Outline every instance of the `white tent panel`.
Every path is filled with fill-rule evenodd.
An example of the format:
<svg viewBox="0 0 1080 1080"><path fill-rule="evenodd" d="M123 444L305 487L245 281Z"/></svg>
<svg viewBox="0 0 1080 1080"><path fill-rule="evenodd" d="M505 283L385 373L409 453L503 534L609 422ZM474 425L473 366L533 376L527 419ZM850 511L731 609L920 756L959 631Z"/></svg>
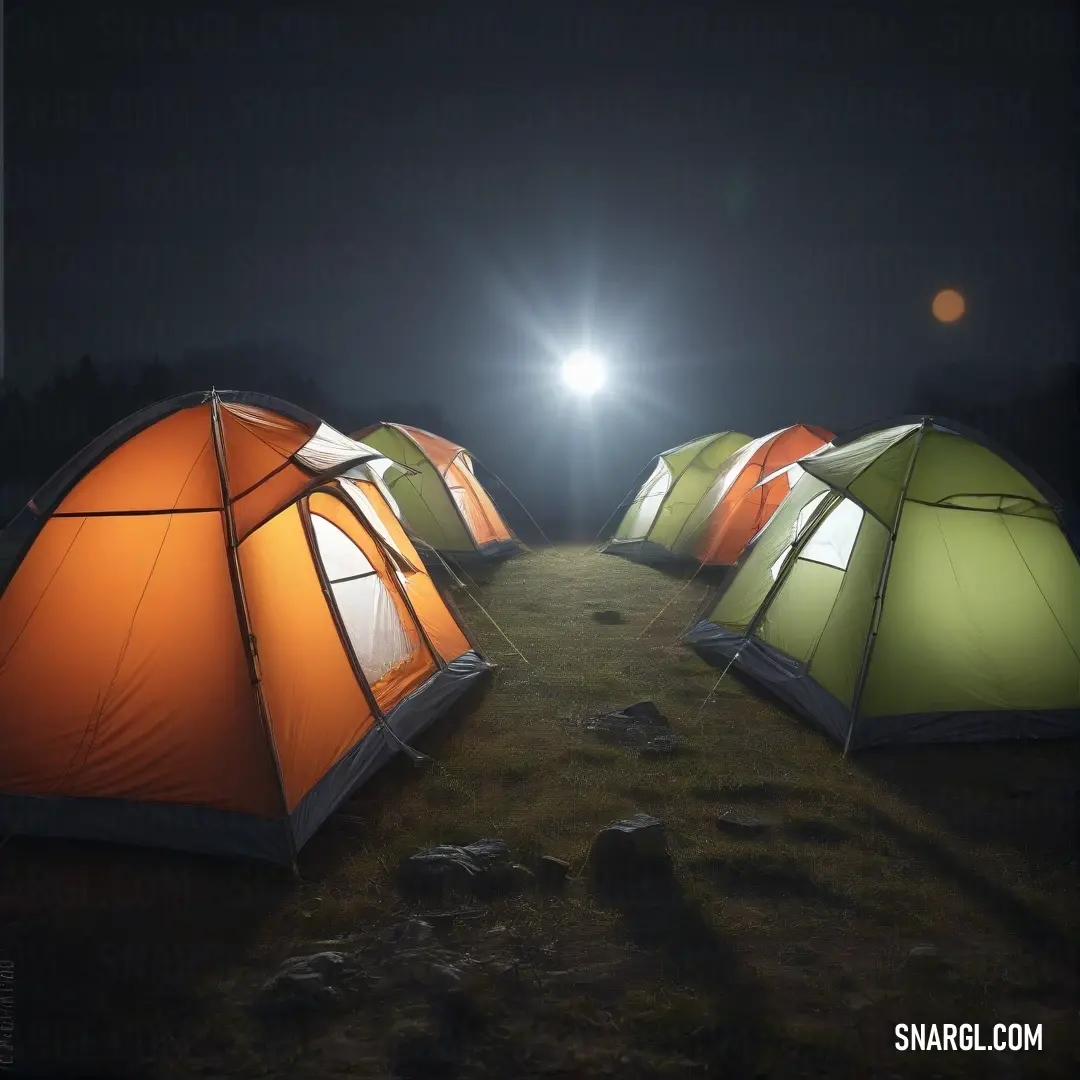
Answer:
<svg viewBox="0 0 1080 1080"><path fill-rule="evenodd" d="M626 539L640 539L645 537L652 526L661 504L669 489L672 481L672 474L666 462L661 458L650 477L642 487L635 503L629 511L626 526Z"/></svg>
<svg viewBox="0 0 1080 1080"><path fill-rule="evenodd" d="M368 682L373 685L388 672L411 655L414 647L402 624L392 597L364 554L344 532L331 522L317 515L311 517L319 553L350 643Z"/></svg>

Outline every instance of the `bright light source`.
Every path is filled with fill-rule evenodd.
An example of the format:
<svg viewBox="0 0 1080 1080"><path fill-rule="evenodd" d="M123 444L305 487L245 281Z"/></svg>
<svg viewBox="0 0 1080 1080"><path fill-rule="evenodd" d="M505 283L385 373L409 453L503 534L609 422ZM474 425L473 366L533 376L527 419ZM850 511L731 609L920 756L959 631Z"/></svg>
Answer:
<svg viewBox="0 0 1080 1080"><path fill-rule="evenodd" d="M604 363L600 357L590 351L582 349L576 351L566 358L562 366L562 379L570 390L583 396L590 396L602 387L605 381Z"/></svg>

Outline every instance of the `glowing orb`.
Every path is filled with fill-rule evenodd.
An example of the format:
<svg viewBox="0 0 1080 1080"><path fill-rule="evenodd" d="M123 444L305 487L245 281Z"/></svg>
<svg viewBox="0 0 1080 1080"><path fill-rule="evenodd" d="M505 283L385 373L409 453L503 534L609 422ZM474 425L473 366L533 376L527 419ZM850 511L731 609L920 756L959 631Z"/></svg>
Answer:
<svg viewBox="0 0 1080 1080"><path fill-rule="evenodd" d="M962 318L966 310L966 304L963 296L955 289L947 288L938 292L934 298L932 305L932 313L937 320L943 323L953 323Z"/></svg>
<svg viewBox="0 0 1080 1080"><path fill-rule="evenodd" d="M602 387L605 382L604 362L599 356L587 350L577 350L565 359L561 371L563 381L568 388L575 393L584 396L590 396Z"/></svg>

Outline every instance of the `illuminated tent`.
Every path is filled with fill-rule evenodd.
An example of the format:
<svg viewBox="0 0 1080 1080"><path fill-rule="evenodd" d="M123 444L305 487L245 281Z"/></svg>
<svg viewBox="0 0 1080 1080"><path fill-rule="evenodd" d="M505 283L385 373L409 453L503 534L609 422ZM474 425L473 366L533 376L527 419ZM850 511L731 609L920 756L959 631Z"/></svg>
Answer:
<svg viewBox="0 0 1080 1080"><path fill-rule="evenodd" d="M186 395L155 405L123 421L77 455L39 492L9 530L23 541L0 599L0 832L88 838L260 858L286 864L340 803L489 668L436 588L388 503L374 469L386 467L378 451L348 438L295 407L262 395L212 392Z"/></svg>
<svg viewBox="0 0 1080 1080"><path fill-rule="evenodd" d="M651 473L635 493L614 533L601 550L605 552L649 563L664 563L677 558L676 546L683 535L688 519L714 485L722 465L738 450L752 441L749 436L737 432L726 431L705 436L662 453L655 460Z"/></svg>
<svg viewBox="0 0 1080 1080"><path fill-rule="evenodd" d="M467 450L441 437L414 427L383 422L357 432L353 436L383 453L391 462L382 471L382 477L409 527L418 538L440 553L463 563L485 562L511 557L520 553L524 547L508 526L475 474L473 459Z"/></svg>
<svg viewBox="0 0 1080 1080"><path fill-rule="evenodd" d="M722 464L712 485L690 514L672 546L674 552L705 566L729 566L735 563L745 546L770 518L790 491L790 466L800 458L822 450L835 436L824 429L800 424L785 428L749 442Z"/></svg>
<svg viewBox="0 0 1080 1080"><path fill-rule="evenodd" d="M946 421L920 418L876 429L800 462L801 475L782 505L745 551L732 575L707 602L702 617L684 638L701 656L720 667L733 666L778 695L846 748L887 744L1080 735L1080 563L1063 530L1058 500L1040 479L975 433Z"/></svg>

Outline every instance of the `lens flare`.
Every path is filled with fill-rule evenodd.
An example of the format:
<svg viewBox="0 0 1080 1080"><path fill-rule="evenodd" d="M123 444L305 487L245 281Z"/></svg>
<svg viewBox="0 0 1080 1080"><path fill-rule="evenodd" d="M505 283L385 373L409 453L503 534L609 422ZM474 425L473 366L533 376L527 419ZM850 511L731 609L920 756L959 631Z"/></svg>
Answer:
<svg viewBox="0 0 1080 1080"><path fill-rule="evenodd" d="M566 386L575 393L584 396L590 396L603 387L606 380L603 360L591 351L582 349L574 352L565 359L562 366L562 379Z"/></svg>
<svg viewBox="0 0 1080 1080"><path fill-rule="evenodd" d="M949 287L938 292L934 298L932 305L932 313L939 322L946 323L954 323L963 317L966 311L966 304L963 296L956 290Z"/></svg>

